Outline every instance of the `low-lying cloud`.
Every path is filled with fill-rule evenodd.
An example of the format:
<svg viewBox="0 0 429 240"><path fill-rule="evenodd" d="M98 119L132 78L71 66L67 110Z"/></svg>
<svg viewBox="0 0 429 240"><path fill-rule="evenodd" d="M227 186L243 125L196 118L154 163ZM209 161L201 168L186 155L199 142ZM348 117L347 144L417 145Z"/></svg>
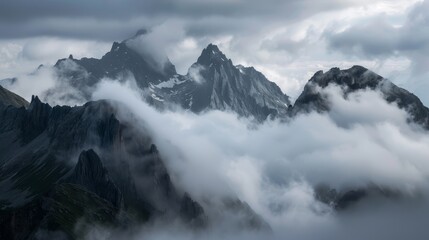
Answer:
<svg viewBox="0 0 429 240"><path fill-rule="evenodd" d="M180 110L160 112L141 100L143 93L136 91L135 81L104 79L93 90L92 100L105 99L113 100L112 104L118 104L119 118L135 124L153 137L169 171L173 182L180 190L188 192L206 208L206 213L215 219L214 225L202 232L190 232L181 226L165 226L160 224L153 226L143 226L131 233L96 227L88 234L88 239L112 239L125 235L131 239L169 239L174 237L181 239L216 239L220 237L226 239L258 239L262 238L282 239L286 236L297 239L348 239L374 238L379 239L402 239L407 235L416 240L429 234L420 223L428 220L429 207L427 203L429 171L429 137L423 129L407 122L408 114L393 104L387 103L377 91L360 91L348 94L346 100L339 87L332 86L322 90L332 105L330 113L321 114L315 113L300 115L288 122L269 121L257 126L250 119L239 118L232 112L210 111L198 115L188 111ZM80 96L66 81L59 79L56 72L51 68L44 67L35 73L18 80L11 89L28 98L33 94L40 95L52 104L72 104L71 99L63 96ZM271 225L273 233L256 233L244 231L232 231L228 226L229 216L227 212L217 212L210 208L227 197L241 199L247 203ZM317 200L314 189L320 185L327 185L338 191L367 188L376 188L396 194L394 198L381 197L362 201L346 212L337 212L330 206ZM397 229L394 225L402 225L402 230ZM207 198L214 204L206 205ZM82 104L82 99L73 103ZM63 64L73 64L70 60ZM64 69L73 69L72 65ZM134 117L130 118L130 111Z"/></svg>
<svg viewBox="0 0 429 240"><path fill-rule="evenodd" d="M418 223L413 224L416 218L426 222L428 209L427 201L429 169L429 136L418 126L407 124L407 113L393 104L387 104L378 92L364 91L350 94L346 100L340 95L337 87L328 88L326 92L332 104L332 112L325 114L300 115L288 123L271 121L255 126L251 121L226 112L212 111L199 115L182 111L159 112L140 100L141 94L130 89L127 84L103 80L92 95L94 99L111 99L128 107L118 117L126 118L128 109L139 119L136 124L150 131L176 185L204 204L204 199L220 200L224 197L236 197L245 201L271 225L273 232L268 238L279 239L286 237L305 239L357 239L367 238L378 239L400 239L406 232L412 239L421 239L428 231ZM397 193L402 197L396 200L387 198L363 201L355 206L356 212L337 213L331 207L315 199L315 187L323 183L338 191L374 187ZM221 230L214 228L200 235L177 229L156 228L143 230L134 239L144 236L153 239L168 239L173 237L215 239L220 236L227 239L249 238L246 232L220 235ZM404 231L395 230L395 224L401 224ZM389 220L401 216L402 220Z"/></svg>

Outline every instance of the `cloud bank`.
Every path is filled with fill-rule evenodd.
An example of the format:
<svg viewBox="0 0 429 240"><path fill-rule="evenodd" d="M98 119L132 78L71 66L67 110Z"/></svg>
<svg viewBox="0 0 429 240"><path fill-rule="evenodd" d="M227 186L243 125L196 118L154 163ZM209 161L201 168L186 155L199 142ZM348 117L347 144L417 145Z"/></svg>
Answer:
<svg viewBox="0 0 429 240"><path fill-rule="evenodd" d="M129 110L137 117L136 125L150 130L176 185L204 204L204 199L220 200L224 197L236 197L245 201L271 225L273 232L267 238L280 239L287 237L303 239L349 239L400 239L406 235L414 239L421 239L429 233L420 223L428 220L425 214L429 209L427 204L429 168L428 135L418 127L407 123L407 114L395 105L386 103L378 92L364 91L350 94L346 100L340 95L337 87L328 88L326 92L332 104L332 111L328 114L309 114L300 116L288 123L273 121L256 126L246 119L239 119L234 114L216 111L198 115L188 112L174 111L159 112L140 100L141 93L135 92L125 83L106 81L100 83L93 95L94 100L108 98L119 104L120 117L129 120ZM315 188L322 184L341 191L345 190L374 187L395 193L400 198L374 197L355 205L352 210L338 213L329 206L315 199ZM142 228L133 236L136 240L143 236L151 239L168 239L172 237L216 239L220 236L227 239L250 238L245 232L225 232L219 223L205 233L192 233L176 227ZM103 229L102 233L112 237L119 233ZM393 227L398 224L404 227L399 230ZM261 236L256 234L255 240Z"/></svg>

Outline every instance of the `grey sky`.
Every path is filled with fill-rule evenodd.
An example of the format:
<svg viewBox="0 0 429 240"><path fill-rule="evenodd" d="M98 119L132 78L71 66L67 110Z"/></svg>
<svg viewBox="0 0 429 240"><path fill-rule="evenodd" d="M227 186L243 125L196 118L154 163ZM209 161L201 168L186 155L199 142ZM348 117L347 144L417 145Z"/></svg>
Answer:
<svg viewBox="0 0 429 240"><path fill-rule="evenodd" d="M221 32L237 31L237 23L248 28L242 19L254 19L268 23L279 21L283 23L301 19L322 12L345 8L354 5L353 1L329 0L325 1L295 0L273 0L268 2L253 0L249 1L239 0L206 0L202 1L190 0L173 1L169 0L151 0L143 1L131 0L119 1L115 0L105 1L54 1L50 0L32 1L12 1L8 0L0 2L0 27L2 33L2 38L28 37L46 35L101 40L108 40L121 39L142 27L148 27L154 24L170 19L177 19L189 21L186 30L189 35L204 35ZM237 22L231 21L226 25L222 20L209 23L205 20L210 19L238 20Z"/></svg>
<svg viewBox="0 0 429 240"><path fill-rule="evenodd" d="M149 0L145 1L129 0L58 1L50 0L32 1L28 0L20 1L5 0L0 2L0 78L17 76L30 72L40 64L54 64L57 59L72 54L76 57L100 57L110 49L112 41L120 41L132 35L140 28L151 29L157 44L153 46L168 55L181 74L195 61L203 48L210 42L217 44L234 63L254 66L282 88L284 92L293 97L298 95L306 81L318 70L326 70L336 66L343 68L358 64L363 65L410 89L419 89L427 83L428 49L429 1L407 0L319 0L272 0L268 1L220 0Z"/></svg>

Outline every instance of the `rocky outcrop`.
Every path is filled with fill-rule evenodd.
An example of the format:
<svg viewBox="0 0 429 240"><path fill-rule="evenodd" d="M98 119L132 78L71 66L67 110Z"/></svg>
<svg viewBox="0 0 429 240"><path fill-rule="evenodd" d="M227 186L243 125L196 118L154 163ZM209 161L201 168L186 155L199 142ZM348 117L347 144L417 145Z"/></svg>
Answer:
<svg viewBox="0 0 429 240"><path fill-rule="evenodd" d="M132 172L136 179L139 183L136 187L139 193L151 193L144 196L146 200L157 209L164 213L172 212L176 212L180 202L180 198L167 170L161 158L155 145L152 144L149 149L137 155L138 156L140 155L139 161L135 162L134 168Z"/></svg>
<svg viewBox="0 0 429 240"><path fill-rule="evenodd" d="M283 93L275 83L271 82L261 73L257 71L252 67L234 66L231 60L226 58L216 45L210 44L205 48L195 64L191 68L200 67L199 75L206 81L196 88L202 91L194 96L191 109L197 112L206 109L230 110L236 112L241 116L254 117L259 120L264 120L270 115L272 116L285 115L290 104L289 97Z"/></svg>
<svg viewBox="0 0 429 240"><path fill-rule="evenodd" d="M190 224L195 227L202 227L206 225L207 223L207 218L204 213L204 210L200 204L192 199L189 195L188 193L185 193L181 201L179 213L182 220L187 223Z"/></svg>
<svg viewBox="0 0 429 240"><path fill-rule="evenodd" d="M338 68L333 68L327 72L319 71L311 78L305 86L303 91L296 101L292 110L292 114L296 115L297 113L315 111L320 112L329 111L330 107L329 101L323 95L319 90L329 86L336 85L342 87L346 94L354 91L368 89L375 90L383 80L382 77L360 66L355 66L346 70L341 70Z"/></svg>
<svg viewBox="0 0 429 240"><path fill-rule="evenodd" d="M0 208L17 207L22 206L36 197L44 194L51 189L56 182L73 170L69 162L74 153L79 152L86 146L99 148L103 151L119 151L121 142L120 130L122 126L114 116L114 110L104 101L94 102L78 107L51 107L47 104L41 102L38 97L34 97L28 109L9 107L0 112L0 162L2 166L0 170L0 191ZM115 204L120 202L111 200Z"/></svg>
<svg viewBox="0 0 429 240"><path fill-rule="evenodd" d="M128 74L132 75L136 81L137 85L142 89L146 88L151 84L158 84L169 79L176 74L176 70L173 64L165 56L165 61L160 68L152 55L138 50L141 49L140 45L144 44L140 38L145 33L140 32L133 37L119 43L115 41L112 45L111 50L104 55L101 59L89 58L75 59L71 57L58 60L55 66L57 72L62 81L66 81L84 93L88 101L91 93L89 87L93 86L103 78L119 79L124 77Z"/></svg>
<svg viewBox="0 0 429 240"><path fill-rule="evenodd" d="M325 185L320 185L315 188L315 198L320 201L332 207L337 210L343 210L349 207L368 196L368 189L361 188L353 190L338 191L329 187ZM374 192L374 189L370 189L371 192ZM380 192L382 191L377 191Z"/></svg>
<svg viewBox="0 0 429 240"><path fill-rule="evenodd" d="M330 105L329 101L320 90L330 86L336 85L341 87L345 96L350 93L360 90L368 90L379 91L387 102L396 104L401 108L407 111L410 115L410 121L419 124L429 130L429 109L425 107L418 97L404 89L397 86L388 80L377 74L361 66L354 66L349 69L341 70L338 68L333 68L327 72L319 71L313 76L305 86L301 95L299 96L290 112L292 116L301 113L307 113L312 111L325 112L330 110Z"/></svg>
<svg viewBox="0 0 429 240"><path fill-rule="evenodd" d="M74 224L83 217L92 223L105 219L116 224L117 213L131 214L133 221L143 222L161 215L179 218L181 200L159 153L148 134L135 128L127 122L122 122L116 118L116 111L108 101L89 102L79 107L59 106L52 107L42 102L34 96L28 109L9 106L0 111L0 164L0 219L5 221L0 223L0 228L7 228L15 223L24 224L30 228L24 233L33 234L36 229L45 229L66 231L68 236L73 236ZM38 219L20 212L30 211L43 207ZM71 164L76 153L81 153L75 167ZM39 200L49 205L39 206ZM42 227L36 224L41 221Z"/></svg>
<svg viewBox="0 0 429 240"><path fill-rule="evenodd" d="M32 140L46 130L52 108L46 103L42 103L37 96L32 96L32 100L27 112L26 117L22 126L22 133L24 142L28 142Z"/></svg>
<svg viewBox="0 0 429 240"><path fill-rule="evenodd" d="M136 80L138 87L145 92L147 101L156 107L163 108L175 103L185 109L189 109L197 113L208 110L224 110L236 112L239 116L252 117L262 122L269 116L274 117L287 115L290 100L275 83L271 82L261 73L252 67L234 66L232 61L225 56L216 45L210 44L203 50L199 58L189 69L186 75L177 74L174 66L165 56L166 60L160 68L159 63L154 63L153 56L142 51L144 44L139 37L143 33L139 33L134 37L119 43L113 43L111 50L100 59L88 58L79 59L69 58L59 60L55 66L57 73L61 81L66 81L80 93L84 96L85 100L90 100L92 87L102 79L107 77L121 81L132 75ZM52 90L52 93L58 94L58 91ZM73 99L73 96L64 96L69 98Z"/></svg>
<svg viewBox="0 0 429 240"><path fill-rule="evenodd" d="M89 150L81 152L78 162L75 167L70 177L67 181L68 182L80 185L84 187L90 191L96 193L100 197L110 202L114 207L121 208L123 204L123 199L122 195L120 191L115 185L110 178L108 172L101 162L101 160L94 150L90 149Z"/></svg>
<svg viewBox="0 0 429 240"><path fill-rule="evenodd" d="M202 52L197 61L189 68L187 76L176 76L167 83L163 83L156 85L150 87L150 90L158 101L178 103L184 108L198 113L203 111L212 110L232 111L241 116L254 118L259 121L265 120L268 116L273 117L286 116L290 102L289 97L283 93L275 83L271 82L261 73L256 70L252 67L234 66L232 61L223 54L216 45L209 44Z"/></svg>

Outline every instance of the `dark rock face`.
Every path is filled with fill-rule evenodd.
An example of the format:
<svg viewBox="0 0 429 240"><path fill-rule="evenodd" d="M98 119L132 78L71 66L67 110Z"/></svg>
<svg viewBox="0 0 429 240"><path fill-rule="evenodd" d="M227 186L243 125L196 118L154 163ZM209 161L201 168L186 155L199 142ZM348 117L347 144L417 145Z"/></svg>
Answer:
<svg viewBox="0 0 429 240"><path fill-rule="evenodd" d="M241 116L252 117L259 121L263 121L268 117L286 116L290 102L289 97L283 93L275 83L271 82L261 73L256 70L252 67L234 66L231 60L226 57L219 49L216 45L210 44L203 50L201 55L196 62L190 67L186 76L177 76L170 81L171 85L163 84L155 85L150 88L157 98L167 102L172 102L179 103L183 108L188 109L198 113L203 111L214 110L232 111Z"/></svg>
<svg viewBox="0 0 429 240"><path fill-rule="evenodd" d="M13 208L21 206L36 197L44 194L50 190L54 184L73 169L69 163L71 156L85 146L94 146L102 149L106 146L113 149L112 145L120 144L119 128L112 123L116 122L112 117L112 108L105 102L95 102L79 107L52 107L42 102L35 96L28 109L9 107L0 112L0 162L3 166L0 170L0 188L3 194L0 194L0 209ZM111 123L106 127L106 122ZM15 200L22 199L22 201Z"/></svg>
<svg viewBox="0 0 429 240"><path fill-rule="evenodd" d="M191 224L196 227L201 227L207 224L207 218L204 213L204 211L202 207L199 203L195 201L186 193L185 193L181 201L180 208L180 215L182 219L186 222Z"/></svg>
<svg viewBox="0 0 429 240"><path fill-rule="evenodd" d="M373 72L361 66L355 66L346 70L341 70L338 68L334 68L325 73L321 71L317 72L309 81L304 88L304 90L298 98L290 112L291 116L299 113L315 111L320 112L330 111L330 104L328 100L317 88L322 89L332 85L337 85L341 87L345 96L349 93L360 90L372 90L381 92L386 101L390 103L395 103L401 108L406 110L410 115L410 121L422 125L425 129L429 129L429 109L422 104L418 97L404 89L401 88Z"/></svg>
<svg viewBox="0 0 429 240"><path fill-rule="evenodd" d="M49 192L39 197L22 207L0 211L0 239L7 239L15 240L28 239L46 239L49 235L54 239L80 239L84 233L84 229L78 229L76 232L75 223L78 221L85 221L89 223L106 224L121 224L117 216L119 210L106 201L95 194L82 188L77 185L64 183L53 186Z"/></svg>
<svg viewBox="0 0 429 240"><path fill-rule="evenodd" d="M302 93L297 99L292 110L293 114L300 112L306 112L315 111L320 112L329 111L330 107L327 100L317 88L325 88L328 86L337 85L344 88L345 94L358 90L370 89L375 90L383 80L382 77L360 66L355 66L346 70L341 70L338 68L333 68L324 74L322 71L317 72L306 84Z"/></svg>
<svg viewBox="0 0 429 240"><path fill-rule="evenodd" d="M146 194L145 199L152 205L163 213L173 212L177 212L180 202L180 198L172 182L169 174L157 150L155 145L152 144L150 148L145 151L142 161L137 162L134 166L133 173L137 182L139 182L138 186L136 186L138 192L145 193L149 193L151 194Z"/></svg>
<svg viewBox="0 0 429 240"><path fill-rule="evenodd" d="M46 231L56 233L55 235L63 236L64 239L82 239L85 233L92 224L111 226L121 226L128 223L127 217L122 217L120 213L121 209L114 207L111 203L100 197L96 194L79 185L66 183L62 183L55 185L52 189L43 199L47 202L46 207L48 210L39 228L34 231L34 239L46 239ZM79 220L82 224L76 225ZM87 222L90 225L83 224Z"/></svg>
<svg viewBox="0 0 429 240"><path fill-rule="evenodd" d="M22 108L18 108L11 106L9 106L4 108L0 107L0 121L1 123L0 128L0 132L3 133L10 131L14 129L22 127L20 125L24 120L26 116L26 109Z"/></svg>
<svg viewBox="0 0 429 240"><path fill-rule="evenodd" d="M138 39L139 33L137 36L119 43L114 43L110 52L100 59L86 58L78 60L71 58L59 60L55 66L60 79L64 81L69 81L72 86L82 92L86 100L90 100L92 87L102 79L106 77L115 79L130 74L135 78L138 86L147 93L147 101L155 106L162 108L171 104L175 104L198 113L210 109L233 111L242 116L255 118L260 121L264 120L269 116L273 117L286 115L290 101L288 96L282 93L278 86L252 67L234 66L231 60L222 53L216 45L210 44L202 52L200 57L189 69L187 75L178 75L173 65L168 60L161 71L153 64L153 60L150 55L133 51L132 43Z"/></svg>
<svg viewBox="0 0 429 240"><path fill-rule="evenodd" d="M315 190L315 198L322 202L331 206L337 210L342 210L346 209L350 207L357 202L363 199L369 195L368 192L376 192L372 189L362 189L364 188L359 189L342 191L338 191L334 189L332 189L327 186L318 186ZM375 191L380 192L382 191Z"/></svg>
<svg viewBox="0 0 429 240"><path fill-rule="evenodd" d="M206 82L200 88L208 91L201 91L201 93L195 96L191 109L197 112L206 109L232 110L243 116L253 116L259 120L264 120L270 115L272 116L285 115L290 104L289 97L282 93L279 87L274 83L267 80L263 74L251 67L247 68L242 66L234 66L231 60L226 58L226 56L219 50L217 46L210 44L203 52L194 66L202 66L200 74Z"/></svg>
<svg viewBox="0 0 429 240"><path fill-rule="evenodd" d="M33 232L41 223L48 210L44 208L41 198L19 209L15 210L11 210L5 211L0 214L0 239L5 239L16 240L27 239Z"/></svg>
<svg viewBox="0 0 429 240"><path fill-rule="evenodd" d="M118 208L122 206L123 202L122 195L120 191L111 180L108 174L108 172L104 167L99 157L94 150L90 149L91 150L84 151L80 154L78 163L75 167L71 176L68 181L68 182L80 185L86 188L90 191L95 193L102 198L107 200L114 206Z"/></svg>
<svg viewBox="0 0 429 240"><path fill-rule="evenodd" d="M175 67L168 59L161 70L156 68L150 55L143 55L129 47L129 41L137 41L136 37L126 40L120 43L114 42L110 51L104 55L101 59L89 58L76 59L70 58L58 60L55 67L60 78L64 81L68 81L75 88L83 92L87 100L90 100L91 92L91 87L98 83L101 79L106 77L114 79L123 77L127 74L131 74L135 79L138 86L143 89L147 88L151 84L157 84L166 81L176 73Z"/></svg>
<svg viewBox="0 0 429 240"><path fill-rule="evenodd" d="M24 141L27 142L33 140L37 136L43 132L47 127L50 114L52 108L47 104L41 102L37 96L33 96L31 103L28 109L25 122L22 126L22 133Z"/></svg>
<svg viewBox="0 0 429 240"><path fill-rule="evenodd" d="M66 236L73 236L74 224L84 216L91 223L95 221L107 221L116 223L117 213L121 212L127 215L129 211L132 216L140 221L145 221L162 213L179 217L180 199L160 156L156 147L147 133L138 130L128 123L119 121L116 117L116 111L108 101L90 102L80 107L57 106L51 107L34 96L28 109L9 106L0 110L0 182L0 229L26 225L28 229L23 228L25 239L39 230L66 231ZM14 234L11 239L21 239L13 229L3 234ZM80 152L79 160L74 167L70 162ZM97 149L98 154L93 150L83 150L90 148ZM93 211L88 211L87 206L92 206ZM37 214L31 216L33 209ZM39 224L41 218L43 225Z"/></svg>

